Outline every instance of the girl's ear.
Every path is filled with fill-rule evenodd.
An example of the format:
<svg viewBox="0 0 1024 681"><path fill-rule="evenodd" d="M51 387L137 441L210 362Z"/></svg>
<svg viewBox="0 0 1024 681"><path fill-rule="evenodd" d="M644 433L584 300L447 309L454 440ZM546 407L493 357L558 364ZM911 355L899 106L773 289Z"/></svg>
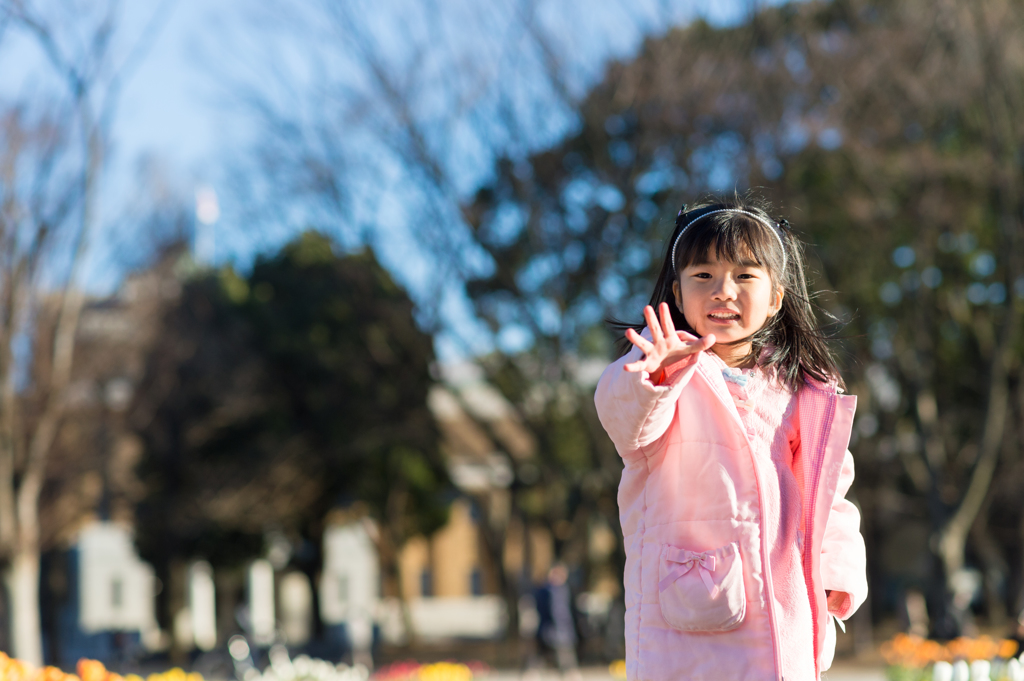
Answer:
<svg viewBox="0 0 1024 681"><path fill-rule="evenodd" d="M675 300L676 306L680 313L684 312L683 311L683 303L682 299L680 283L677 277L672 284L672 289Z"/></svg>
<svg viewBox="0 0 1024 681"><path fill-rule="evenodd" d="M773 316L781 310L782 303L784 296L784 289L780 287L775 293L770 307L770 316Z"/></svg>

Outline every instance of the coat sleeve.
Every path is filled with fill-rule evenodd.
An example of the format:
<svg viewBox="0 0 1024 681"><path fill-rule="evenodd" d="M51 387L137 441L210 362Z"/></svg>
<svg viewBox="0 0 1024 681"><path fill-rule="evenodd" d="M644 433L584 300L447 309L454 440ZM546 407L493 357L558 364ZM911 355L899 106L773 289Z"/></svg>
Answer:
<svg viewBox="0 0 1024 681"><path fill-rule="evenodd" d="M627 354L608 366L600 378L595 395L595 402L600 421L622 457L628 461L642 457L644 448L659 439L668 429L675 411L676 402L697 366L700 353L695 353L667 368L663 381L658 386L653 383L648 372L626 372L623 365L639 360L643 354L635 346ZM650 337L645 329L644 337Z"/></svg>
<svg viewBox="0 0 1024 681"><path fill-rule="evenodd" d="M829 515L822 543L820 565L823 586L826 590L844 592L848 596L840 608L830 612L840 619L845 620L855 612L867 597L866 560L865 544L860 531L860 512L852 502L845 498L854 478L854 462L850 452L846 451L835 497Z"/></svg>

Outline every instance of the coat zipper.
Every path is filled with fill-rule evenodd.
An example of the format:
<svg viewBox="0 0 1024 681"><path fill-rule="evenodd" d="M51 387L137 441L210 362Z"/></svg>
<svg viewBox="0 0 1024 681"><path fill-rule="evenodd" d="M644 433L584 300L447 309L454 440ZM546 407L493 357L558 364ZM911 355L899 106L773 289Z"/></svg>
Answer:
<svg viewBox="0 0 1024 681"><path fill-rule="evenodd" d="M825 444L831 431L837 407L837 394L829 397L829 407L827 411L827 420L822 431L823 439L814 450L821 453L821 458L815 462L814 474L810 486L810 498L805 510L804 531L804 537L813 537L813 527L823 464L824 453L826 448ZM818 650L815 657L815 669L818 670L819 663L818 656L822 652ZM820 622L820 615L812 611L812 616ZM817 645L817 635L815 635L815 648ZM805 561L811 559L805 556ZM805 573L805 579L809 576Z"/></svg>
<svg viewBox="0 0 1024 681"><path fill-rule="evenodd" d="M772 644L777 672L781 681L783 681L781 653L779 649L776 615L774 611L774 594L768 548L764 522L765 514L761 475L753 452L753 448L744 430L743 432L744 438L747 443L757 485L759 508L761 519L760 527L762 563L764 568L767 610L772 637Z"/></svg>
<svg viewBox="0 0 1024 681"><path fill-rule="evenodd" d="M740 431L746 443L756 482L760 517L759 528L762 563L765 577L766 601L767 611L777 675L781 681L785 681L782 675L782 666L781 653L778 643L779 639L773 601L773 590L770 563L764 524L765 520L764 497L762 490L762 481L751 443L731 397L727 400L724 399L718 385L703 371L705 378L719 396L720 400L724 403L740 427Z"/></svg>

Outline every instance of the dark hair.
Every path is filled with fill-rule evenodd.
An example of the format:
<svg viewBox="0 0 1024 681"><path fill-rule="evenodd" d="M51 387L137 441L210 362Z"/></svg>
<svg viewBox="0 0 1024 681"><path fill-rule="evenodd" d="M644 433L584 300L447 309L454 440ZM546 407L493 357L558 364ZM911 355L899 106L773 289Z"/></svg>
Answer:
<svg viewBox="0 0 1024 681"><path fill-rule="evenodd" d="M667 302L676 328L697 335L676 305L672 288L679 271L695 263L704 263L716 258L735 262L749 256L768 271L773 287L784 289L782 307L762 328L749 337L733 343L752 342L751 354L748 359L759 359L763 368L775 368L780 379L793 390L809 379L827 384L843 385L836 361L828 344L830 337L817 323L803 268L802 245L792 232L787 221L771 218L769 204L757 197L737 195L727 199L712 199L691 207L684 205L676 219L676 225L666 246L665 256L650 303L656 310L660 303ZM611 323L622 332L631 327L640 332L647 324ZM766 357L760 357L765 348L771 349ZM675 268L672 261L675 243ZM627 350L633 346L627 343L623 348Z"/></svg>

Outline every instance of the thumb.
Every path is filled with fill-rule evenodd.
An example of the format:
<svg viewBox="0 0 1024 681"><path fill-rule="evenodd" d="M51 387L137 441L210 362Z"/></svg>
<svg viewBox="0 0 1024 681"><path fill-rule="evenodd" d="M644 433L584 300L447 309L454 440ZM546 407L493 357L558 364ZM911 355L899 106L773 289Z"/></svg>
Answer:
<svg viewBox="0 0 1024 681"><path fill-rule="evenodd" d="M700 339L702 346L702 350L706 350L713 346L717 340L714 334L708 334Z"/></svg>

